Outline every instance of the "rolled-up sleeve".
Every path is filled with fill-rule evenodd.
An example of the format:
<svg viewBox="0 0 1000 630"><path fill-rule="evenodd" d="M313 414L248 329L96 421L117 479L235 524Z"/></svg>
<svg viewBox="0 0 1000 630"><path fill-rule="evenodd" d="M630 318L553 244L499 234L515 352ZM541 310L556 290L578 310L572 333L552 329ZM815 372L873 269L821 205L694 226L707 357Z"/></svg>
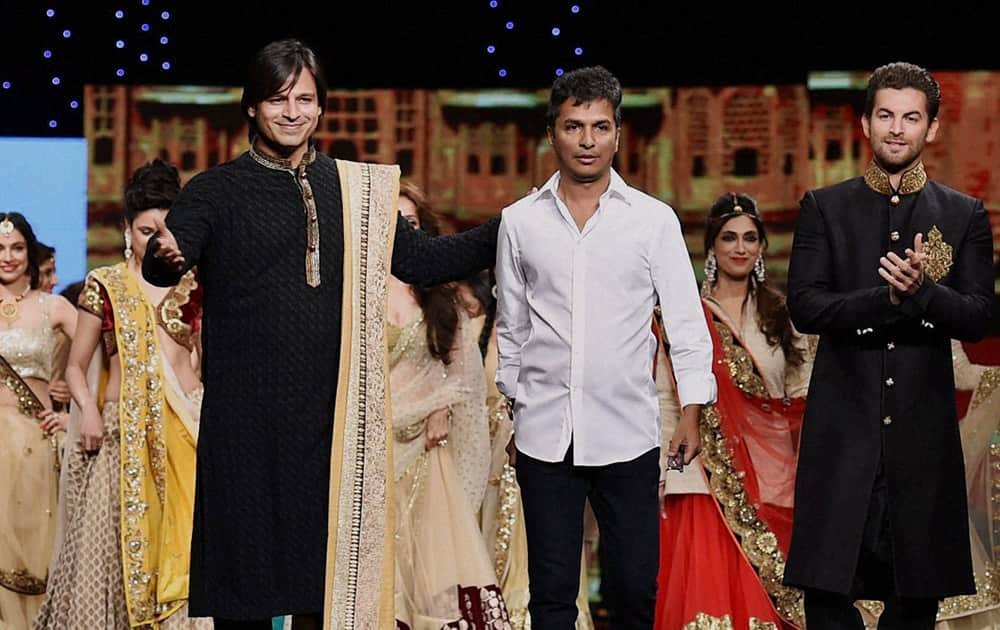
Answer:
<svg viewBox="0 0 1000 630"><path fill-rule="evenodd" d="M496 319L498 354L498 368L496 374L496 382L499 392L509 398L515 398L520 367L522 347L527 338L530 326L527 303L525 279L519 263L518 250L507 220L502 220L499 230L496 259L495 274L497 285L497 306Z"/></svg>
<svg viewBox="0 0 1000 630"><path fill-rule="evenodd" d="M659 230L655 230L650 248L650 266L653 285L659 298L665 330L670 343L670 355L677 386L678 397L682 407L694 404L710 404L716 400L716 383L712 370L712 343L689 255L676 215L670 210Z"/></svg>

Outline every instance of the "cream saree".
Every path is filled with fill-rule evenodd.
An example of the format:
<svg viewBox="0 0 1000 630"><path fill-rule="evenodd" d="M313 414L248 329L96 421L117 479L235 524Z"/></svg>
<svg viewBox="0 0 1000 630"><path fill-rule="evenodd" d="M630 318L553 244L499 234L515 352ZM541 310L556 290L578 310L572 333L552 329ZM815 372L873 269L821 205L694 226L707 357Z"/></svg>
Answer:
<svg viewBox="0 0 1000 630"><path fill-rule="evenodd" d="M55 528L55 515L58 486L58 460L54 438L46 438L39 429L35 414L42 409L41 403L5 361L0 363L0 385L11 400L18 400L18 404L0 404L0 529L0 630L22 630L28 626L42 604Z"/></svg>
<svg viewBox="0 0 1000 630"><path fill-rule="evenodd" d="M399 331L397 340L390 339L389 359L393 417L396 492L396 615L398 627L419 630L447 628L511 628L486 542L479 527L478 516L486 490L490 464L490 442L486 408L486 390L476 332L463 315L449 365L431 356L426 343L426 325L420 316ZM446 408L451 411L448 444L427 450L425 446L426 417L436 410Z"/></svg>

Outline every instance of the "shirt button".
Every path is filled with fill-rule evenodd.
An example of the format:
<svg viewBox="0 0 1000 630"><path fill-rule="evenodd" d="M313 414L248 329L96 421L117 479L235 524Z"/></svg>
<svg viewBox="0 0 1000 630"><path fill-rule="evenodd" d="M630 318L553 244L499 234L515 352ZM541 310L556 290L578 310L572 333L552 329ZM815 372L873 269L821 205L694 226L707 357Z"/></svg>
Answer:
<svg viewBox="0 0 1000 630"><path fill-rule="evenodd" d="M900 240L900 233L897 231L892 231L890 235L891 241L896 242Z"/></svg>
<svg viewBox="0 0 1000 630"><path fill-rule="evenodd" d="M892 422L892 418L891 416L887 416L882 419L882 423L887 426L891 424Z"/></svg>
<svg viewBox="0 0 1000 630"><path fill-rule="evenodd" d="M890 377L885 380L885 385L888 387L892 387L894 384L894 380Z"/></svg>
<svg viewBox="0 0 1000 630"><path fill-rule="evenodd" d="M893 194L890 198L890 203L892 206L896 206L900 204L901 199L899 195L897 194Z"/></svg>

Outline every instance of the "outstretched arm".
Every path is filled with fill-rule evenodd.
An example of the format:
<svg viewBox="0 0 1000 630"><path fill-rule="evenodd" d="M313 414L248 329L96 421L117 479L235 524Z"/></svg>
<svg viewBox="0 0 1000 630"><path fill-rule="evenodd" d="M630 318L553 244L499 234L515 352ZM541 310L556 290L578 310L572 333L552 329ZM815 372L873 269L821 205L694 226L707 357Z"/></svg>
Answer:
<svg viewBox="0 0 1000 630"><path fill-rule="evenodd" d="M455 235L432 237L401 219L397 220L392 260L392 274L404 282L423 287L433 286L466 278L481 270L493 266L497 249L497 236L501 218L497 217L482 225Z"/></svg>
<svg viewBox="0 0 1000 630"><path fill-rule="evenodd" d="M195 179L183 189L172 205L165 222L156 219L157 233L149 240L143 262L142 272L145 279L154 285L166 287L176 285L182 276L198 262L211 236L216 209Z"/></svg>

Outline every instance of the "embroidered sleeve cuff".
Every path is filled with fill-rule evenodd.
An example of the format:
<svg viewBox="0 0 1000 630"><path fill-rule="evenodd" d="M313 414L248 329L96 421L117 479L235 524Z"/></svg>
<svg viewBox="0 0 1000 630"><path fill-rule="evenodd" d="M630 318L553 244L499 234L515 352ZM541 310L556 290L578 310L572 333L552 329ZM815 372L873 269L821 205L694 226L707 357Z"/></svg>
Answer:
<svg viewBox="0 0 1000 630"><path fill-rule="evenodd" d="M678 393L682 409L687 406L693 404L706 405L716 402L717 388L714 375L710 374L705 377L689 376L679 377L678 384Z"/></svg>

